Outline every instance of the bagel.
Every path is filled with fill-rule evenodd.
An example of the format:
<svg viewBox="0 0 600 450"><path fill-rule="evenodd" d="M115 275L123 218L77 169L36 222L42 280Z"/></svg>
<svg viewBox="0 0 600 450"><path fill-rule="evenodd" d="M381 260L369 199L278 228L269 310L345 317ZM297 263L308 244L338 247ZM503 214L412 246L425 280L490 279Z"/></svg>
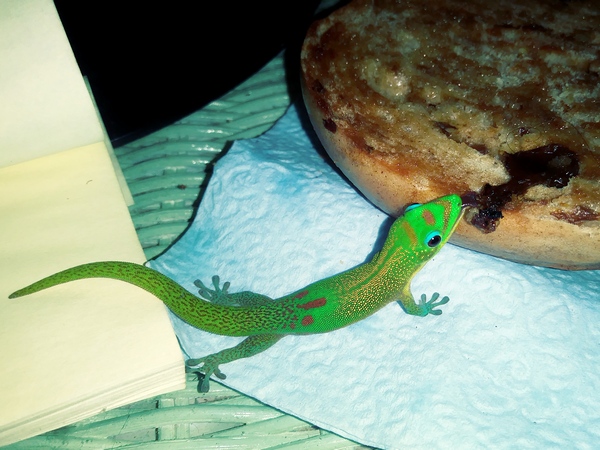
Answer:
<svg viewBox="0 0 600 450"><path fill-rule="evenodd" d="M451 193L460 194L468 208L451 241L461 246L520 263L573 270L600 268L600 5L592 1L531 0L465 1L453 0L355 0L310 26L301 51L302 91L308 114L317 134L330 157L352 183L379 208L397 217L407 204L424 202Z"/></svg>

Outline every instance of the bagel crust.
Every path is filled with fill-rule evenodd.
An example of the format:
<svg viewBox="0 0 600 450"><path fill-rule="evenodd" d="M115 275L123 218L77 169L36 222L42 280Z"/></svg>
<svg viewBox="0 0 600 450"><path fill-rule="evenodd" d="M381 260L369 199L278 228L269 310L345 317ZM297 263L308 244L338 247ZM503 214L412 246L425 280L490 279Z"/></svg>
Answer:
<svg viewBox="0 0 600 450"><path fill-rule="evenodd" d="M408 203L423 203L444 195L458 193L469 207L452 240L455 244L517 262L572 270L600 269L600 3L590 0L506 0L490 1L355 0L312 25L306 36L301 57L304 100L312 123L328 154L349 180L377 206L392 215L399 215Z"/></svg>

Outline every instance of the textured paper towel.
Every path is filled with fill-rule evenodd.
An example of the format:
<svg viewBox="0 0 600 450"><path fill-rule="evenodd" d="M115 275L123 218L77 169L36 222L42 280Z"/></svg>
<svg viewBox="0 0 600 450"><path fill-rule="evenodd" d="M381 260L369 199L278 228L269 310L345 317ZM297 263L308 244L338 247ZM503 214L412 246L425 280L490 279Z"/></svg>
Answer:
<svg viewBox="0 0 600 450"><path fill-rule="evenodd" d="M600 272L569 272L518 265L447 244L417 276L411 286L415 296L438 292L451 298L441 315L422 318L406 315L395 302L359 324L328 334L286 337L266 352L222 366L229 386L287 412L362 443L384 448L502 448L595 447L600 439ZM257 139L236 142L225 157L219 161L193 224L178 243L151 265L196 293L193 282L197 277L209 285L213 274L232 282L230 291L249 290L276 297L361 263L379 248L391 220L359 195L325 160L301 113L294 106L271 130ZM185 353L190 357L202 356L236 344L240 339L215 336L193 329L173 316L173 322Z"/></svg>

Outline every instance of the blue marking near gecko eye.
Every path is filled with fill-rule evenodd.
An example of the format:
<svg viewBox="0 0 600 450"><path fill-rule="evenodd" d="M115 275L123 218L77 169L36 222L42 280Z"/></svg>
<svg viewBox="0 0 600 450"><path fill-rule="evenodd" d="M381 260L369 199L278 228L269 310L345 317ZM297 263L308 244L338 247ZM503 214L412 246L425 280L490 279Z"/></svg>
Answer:
<svg viewBox="0 0 600 450"><path fill-rule="evenodd" d="M422 205L418 203L415 203L407 206L406 207L404 211L405 213L418 207L422 206Z"/></svg>

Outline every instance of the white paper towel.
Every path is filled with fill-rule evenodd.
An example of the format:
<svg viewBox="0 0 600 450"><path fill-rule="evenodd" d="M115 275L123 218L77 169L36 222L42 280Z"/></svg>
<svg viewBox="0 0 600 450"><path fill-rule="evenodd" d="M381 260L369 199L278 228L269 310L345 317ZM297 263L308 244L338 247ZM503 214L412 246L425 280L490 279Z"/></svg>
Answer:
<svg viewBox="0 0 600 450"><path fill-rule="evenodd" d="M291 414L365 444L385 448L593 448L600 440L600 271L570 272L520 265L448 245L416 276L411 289L416 296L438 292L451 298L441 315L422 318L406 315L395 302L364 321L341 330L323 335L289 336L259 355L222 366L229 386ZM362 263L378 249L392 220L359 195L327 162L299 108L293 107L273 128L260 138L236 142L225 157L219 161L192 226L172 248L151 265L196 293L193 281L198 278L208 285L214 273L232 283L230 291L250 290L277 298L309 283ZM192 328L173 316L173 322L185 354L195 358L235 345L240 339L215 336Z"/></svg>

